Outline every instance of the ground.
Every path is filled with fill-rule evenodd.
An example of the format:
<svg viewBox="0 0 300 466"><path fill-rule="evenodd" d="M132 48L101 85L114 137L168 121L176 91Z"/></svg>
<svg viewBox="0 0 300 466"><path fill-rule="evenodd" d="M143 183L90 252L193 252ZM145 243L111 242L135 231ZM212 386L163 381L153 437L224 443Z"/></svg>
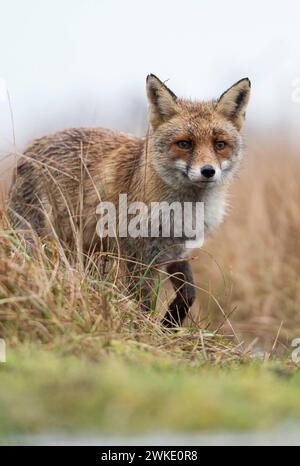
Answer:
<svg viewBox="0 0 300 466"><path fill-rule="evenodd" d="M1 412L0 436L7 439L16 434L28 435L54 432L132 435L158 431L165 432L239 431L255 429L268 429L287 420L300 421L299 389L300 373L279 363L232 363L225 367L205 363L200 359L189 362L161 354L150 348L129 344L113 344L105 349L106 355L101 354L102 345L99 341L99 356L92 361L84 356L73 356L57 349L50 351L34 345L24 345L21 350L11 350L7 363L1 366L0 407Z"/></svg>

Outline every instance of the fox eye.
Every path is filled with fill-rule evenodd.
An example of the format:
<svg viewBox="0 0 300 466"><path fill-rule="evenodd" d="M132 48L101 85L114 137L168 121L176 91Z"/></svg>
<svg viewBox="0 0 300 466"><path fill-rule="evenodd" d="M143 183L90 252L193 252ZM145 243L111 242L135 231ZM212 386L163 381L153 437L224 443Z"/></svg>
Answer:
<svg viewBox="0 0 300 466"><path fill-rule="evenodd" d="M217 151L219 151L223 150L226 146L226 142L224 141L215 141L214 146Z"/></svg>
<svg viewBox="0 0 300 466"><path fill-rule="evenodd" d="M179 148L184 150L188 150L192 149L192 142L187 140L181 140L176 143Z"/></svg>

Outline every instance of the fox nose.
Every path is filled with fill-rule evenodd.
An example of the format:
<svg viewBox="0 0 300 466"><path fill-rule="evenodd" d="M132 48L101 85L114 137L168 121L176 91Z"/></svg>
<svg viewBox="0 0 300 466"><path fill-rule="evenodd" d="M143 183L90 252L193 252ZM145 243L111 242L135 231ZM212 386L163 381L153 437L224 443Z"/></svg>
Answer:
<svg viewBox="0 0 300 466"><path fill-rule="evenodd" d="M206 165L201 168L201 173L204 177L209 178L210 178L214 176L216 172L213 166L211 165Z"/></svg>

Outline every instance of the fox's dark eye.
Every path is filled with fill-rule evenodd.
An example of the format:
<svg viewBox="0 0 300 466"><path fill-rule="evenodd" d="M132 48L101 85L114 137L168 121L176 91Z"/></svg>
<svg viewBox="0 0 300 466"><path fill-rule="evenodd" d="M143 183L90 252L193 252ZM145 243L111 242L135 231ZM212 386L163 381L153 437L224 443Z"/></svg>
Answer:
<svg viewBox="0 0 300 466"><path fill-rule="evenodd" d="M192 142L187 140L181 140L176 143L179 148L184 150L188 150L192 149Z"/></svg>
<svg viewBox="0 0 300 466"><path fill-rule="evenodd" d="M226 146L226 142L224 141L215 141L214 146L217 151L223 150Z"/></svg>

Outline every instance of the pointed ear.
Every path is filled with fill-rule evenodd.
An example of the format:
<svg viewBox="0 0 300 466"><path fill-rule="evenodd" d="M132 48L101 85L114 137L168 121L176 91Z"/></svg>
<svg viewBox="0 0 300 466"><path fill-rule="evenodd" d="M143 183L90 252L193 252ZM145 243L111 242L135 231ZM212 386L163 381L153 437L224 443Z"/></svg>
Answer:
<svg viewBox="0 0 300 466"><path fill-rule="evenodd" d="M162 123L166 121L176 114L178 110L177 103L177 98L175 94L162 82L155 76L155 75L151 74L147 76L147 80L146 84L149 108L149 119L151 124L154 129Z"/></svg>
<svg viewBox="0 0 300 466"><path fill-rule="evenodd" d="M245 113L249 99L250 95L251 83L248 78L244 78L236 83L226 91L222 94L217 103L217 111L221 113L225 116L230 119L239 131L242 127L244 122L245 117Z"/></svg>

